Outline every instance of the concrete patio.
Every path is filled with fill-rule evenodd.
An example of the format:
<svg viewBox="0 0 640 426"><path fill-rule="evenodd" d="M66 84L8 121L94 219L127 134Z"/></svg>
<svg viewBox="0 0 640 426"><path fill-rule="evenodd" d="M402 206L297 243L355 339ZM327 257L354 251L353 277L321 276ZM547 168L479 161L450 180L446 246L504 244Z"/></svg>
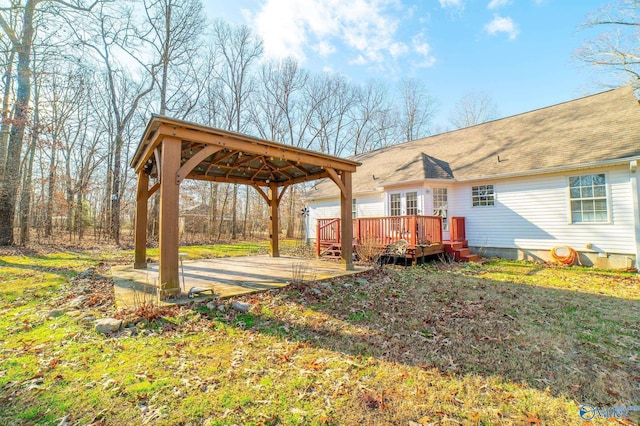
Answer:
<svg viewBox="0 0 640 426"><path fill-rule="evenodd" d="M315 259L305 259L289 257L249 256L247 257L238 257L190 260L184 260L180 272L180 286L182 293L179 297L168 301L168 303L185 303L191 300L186 297L187 292L193 287L212 289L214 293L224 298L286 286L294 278L307 281L325 279L362 272L368 268L359 266L351 271L346 271L343 264ZM129 307L144 300L157 300L158 263L150 263L147 269L135 269L131 266L113 266L111 271L115 284L116 306L121 307Z"/></svg>

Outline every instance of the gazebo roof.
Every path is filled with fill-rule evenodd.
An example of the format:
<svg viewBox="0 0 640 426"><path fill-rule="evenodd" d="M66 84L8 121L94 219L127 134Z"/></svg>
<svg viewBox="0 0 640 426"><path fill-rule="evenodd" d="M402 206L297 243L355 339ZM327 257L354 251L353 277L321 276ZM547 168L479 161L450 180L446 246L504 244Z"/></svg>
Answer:
<svg viewBox="0 0 640 426"><path fill-rule="evenodd" d="M161 141L166 137L181 139L181 165L177 178L178 183L185 179L225 182L267 187L273 184L284 186L329 177L334 181L340 171L354 172L360 163L291 146L265 140L242 134L214 128L154 114L149 122L131 163L132 167L139 173L143 168L151 177L158 177L158 165L162 147Z"/></svg>

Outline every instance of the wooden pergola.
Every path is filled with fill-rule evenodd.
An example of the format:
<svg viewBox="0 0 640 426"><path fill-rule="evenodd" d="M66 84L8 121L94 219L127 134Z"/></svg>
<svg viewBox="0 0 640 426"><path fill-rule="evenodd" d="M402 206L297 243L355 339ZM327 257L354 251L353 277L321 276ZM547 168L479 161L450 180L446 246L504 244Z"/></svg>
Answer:
<svg viewBox="0 0 640 426"><path fill-rule="evenodd" d="M352 251L352 175L360 163L245 135L153 114L130 165L134 168L138 178L137 185L135 230L135 257L134 268L143 269L147 268L146 255L148 200L155 191L160 190L159 236L159 282L162 299L180 294L179 277L179 233L178 228L179 206L179 188L183 180L190 179L250 185L264 198L270 209L270 252L272 257L279 257L279 204L287 188L295 184L329 177L341 190L342 244L342 260L347 270L353 270ZM156 181L150 186L151 178Z"/></svg>

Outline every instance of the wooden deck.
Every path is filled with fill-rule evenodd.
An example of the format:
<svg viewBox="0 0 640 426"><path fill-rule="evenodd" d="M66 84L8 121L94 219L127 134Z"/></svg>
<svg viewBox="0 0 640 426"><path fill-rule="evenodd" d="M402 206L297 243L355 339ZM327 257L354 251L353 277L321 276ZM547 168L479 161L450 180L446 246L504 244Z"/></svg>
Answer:
<svg viewBox="0 0 640 426"><path fill-rule="evenodd" d="M443 241L442 234L442 218L438 216L394 216L392 217L374 217L353 219L353 243L354 253L359 253L363 251L373 251L379 253L384 253L390 245L401 240L407 241L408 245L405 255L400 258L406 263L410 263L423 261L426 257L443 253L447 253L459 261L473 261L477 259L477 255L471 254L467 246L464 217L451 217L451 241ZM316 249L318 257L339 259L341 254L341 220L337 218L327 218L317 220L316 241Z"/></svg>

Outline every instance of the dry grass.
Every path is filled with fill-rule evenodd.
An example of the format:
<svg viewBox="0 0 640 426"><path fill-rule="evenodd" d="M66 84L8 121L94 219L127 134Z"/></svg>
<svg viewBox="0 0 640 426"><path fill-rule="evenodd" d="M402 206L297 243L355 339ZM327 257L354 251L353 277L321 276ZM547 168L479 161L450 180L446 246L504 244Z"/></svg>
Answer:
<svg viewBox="0 0 640 426"><path fill-rule="evenodd" d="M557 268L517 262L498 262L481 266L446 264L408 268L388 267L354 277L312 283L302 279L288 287L237 299L254 304L250 313L213 309L198 305L159 312L153 305L130 315L154 317L140 329L130 329L114 337L103 337L66 315L48 319L37 306L56 306L65 291L32 289L13 301L3 294L0 337L0 418L11 424L59 424L63 418L70 424L223 424L337 424L579 425L584 423L577 412L581 404L640 406L640 288L637 276L575 268ZM18 260L5 258L0 281L20 283L26 278L47 284L34 258L29 269L10 269ZM59 274L64 267L45 271ZM610 424L599 419L592 424Z"/></svg>

